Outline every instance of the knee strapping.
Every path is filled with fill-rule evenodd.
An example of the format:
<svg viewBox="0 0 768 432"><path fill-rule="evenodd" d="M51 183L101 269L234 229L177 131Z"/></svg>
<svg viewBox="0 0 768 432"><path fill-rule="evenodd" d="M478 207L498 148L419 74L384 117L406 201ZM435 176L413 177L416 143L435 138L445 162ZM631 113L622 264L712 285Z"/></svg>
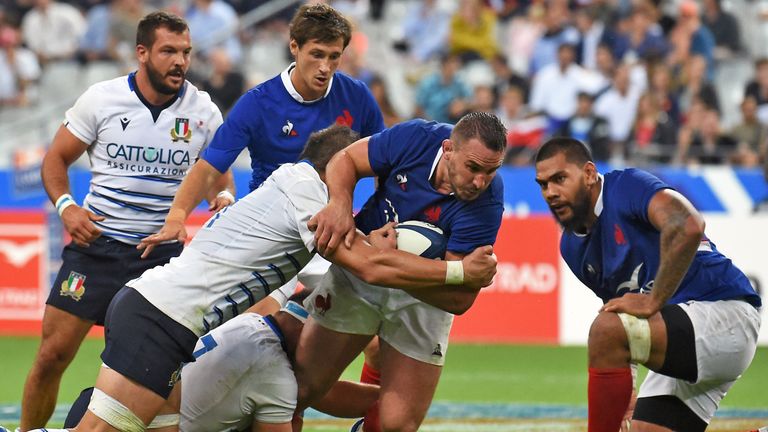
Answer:
<svg viewBox="0 0 768 432"><path fill-rule="evenodd" d="M122 432L144 432L147 428L141 419L121 403L97 388L95 388L88 409L98 417L117 429Z"/></svg>
<svg viewBox="0 0 768 432"><path fill-rule="evenodd" d="M643 364L649 359L651 347L651 339L650 326L647 319L643 319L624 313L617 313L626 332L632 361Z"/></svg>
<svg viewBox="0 0 768 432"><path fill-rule="evenodd" d="M153 420L148 426L147 429L156 429L173 426L178 426L180 422L180 414L166 414L164 415L157 415Z"/></svg>

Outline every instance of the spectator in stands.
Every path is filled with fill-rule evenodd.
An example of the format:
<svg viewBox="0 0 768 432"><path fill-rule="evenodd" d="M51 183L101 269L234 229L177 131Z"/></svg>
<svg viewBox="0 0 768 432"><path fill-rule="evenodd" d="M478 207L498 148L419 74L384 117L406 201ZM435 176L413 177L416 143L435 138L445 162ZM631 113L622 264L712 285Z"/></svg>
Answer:
<svg viewBox="0 0 768 432"><path fill-rule="evenodd" d="M703 0L703 23L712 32L715 42L715 49L714 54L716 59L726 59L741 51L740 26L735 16L728 12L722 9L722 0Z"/></svg>
<svg viewBox="0 0 768 432"><path fill-rule="evenodd" d="M363 82L370 87L370 84L375 74L366 64L366 54L368 47L368 40L366 35L359 31L353 30L352 37L348 46L344 53L339 69L348 75Z"/></svg>
<svg viewBox="0 0 768 432"><path fill-rule="evenodd" d="M575 47L570 44L562 44L558 50L558 62L545 67L535 76L532 83L530 107L533 111L545 114L548 119L548 135L556 132L576 112L577 98L578 93L582 91L593 93L597 90L600 83L598 76L588 71L575 63Z"/></svg>
<svg viewBox="0 0 768 432"><path fill-rule="evenodd" d="M69 4L57 2L52 0L35 0L33 9L24 16L22 22L23 41L38 57L40 63L44 64L50 61L65 60L72 59L77 51L80 39L85 30L85 21L79 10Z"/></svg>
<svg viewBox="0 0 768 432"><path fill-rule="evenodd" d="M652 93L645 93L639 98L636 120L635 118L627 149L627 158L632 165L639 165L668 163L674 158L677 136L677 129L676 124L670 117L666 111L661 108L658 98Z"/></svg>
<svg viewBox="0 0 768 432"><path fill-rule="evenodd" d="M596 57L596 65L595 72L598 74L600 83L597 90L594 95L598 96L607 90L611 85L616 67L616 61L611 46L607 43L604 42L597 46Z"/></svg>
<svg viewBox="0 0 768 432"><path fill-rule="evenodd" d="M714 37L707 27L702 24L699 12L699 7L695 0L683 0L679 8L679 13L678 20L670 35L670 39L673 45L673 55L671 61L674 64L684 64L690 55L701 55L706 61L706 77L709 82L714 78L714 54L715 42Z"/></svg>
<svg viewBox="0 0 768 432"><path fill-rule="evenodd" d="M469 106L468 112L480 112L495 113L495 98L492 87L488 85L481 85L483 84L474 86L473 96Z"/></svg>
<svg viewBox="0 0 768 432"><path fill-rule="evenodd" d="M378 75L374 75L369 85L369 88L375 99L382 113L385 126L388 128L393 126L402 120L392 105L386 83L382 77Z"/></svg>
<svg viewBox="0 0 768 432"><path fill-rule="evenodd" d="M754 79L748 83L745 89L745 97L750 96L754 98L758 107L757 115L761 122L768 125L768 58L761 58L755 61L755 66Z"/></svg>
<svg viewBox="0 0 768 432"><path fill-rule="evenodd" d="M558 136L563 136L575 138L584 143L589 147L595 160L600 161L608 161L611 155L611 146L610 128L606 119L596 114L593 110L594 97L585 91L578 94L578 100L576 112L560 129L556 134Z"/></svg>
<svg viewBox="0 0 768 432"><path fill-rule="evenodd" d="M764 155L768 146L768 126L760 122L757 116L757 103L754 97L746 96L741 104L741 109L742 117L741 122L733 127L728 133L738 144L737 152L734 158L734 163L741 166L754 167L758 165L760 161L760 155Z"/></svg>
<svg viewBox="0 0 768 432"><path fill-rule="evenodd" d="M666 113L669 119L673 124L676 129L681 120L680 109L677 95L673 88L672 75L668 66L661 62L656 62L648 65L649 87L648 91L655 100L653 104Z"/></svg>
<svg viewBox="0 0 768 432"><path fill-rule="evenodd" d="M574 13L574 23L576 28L579 32L579 40L576 46L577 56L577 63L588 69L597 69L597 52L599 44L609 35L614 36L606 28L604 23L596 18L597 8L588 6L577 9Z"/></svg>
<svg viewBox="0 0 768 432"><path fill-rule="evenodd" d="M246 89L246 80L242 73L234 68L226 50L222 48L215 48L210 53L208 57L209 63L211 67L211 75L206 79L202 81L200 89L208 92L212 100L219 108L224 115L226 114Z"/></svg>
<svg viewBox="0 0 768 432"><path fill-rule="evenodd" d="M9 106L20 106L27 105L30 101L30 89L40 77L40 68L37 58L33 52L21 46L20 32L17 28L0 20L0 107Z"/></svg>
<svg viewBox="0 0 768 432"><path fill-rule="evenodd" d="M538 2L534 2L527 9L527 14L512 18L502 33L503 42L501 48L508 59L508 63L511 68L519 74L528 76L532 68L532 62L534 51L539 39L545 30L543 23L545 13L545 9L542 3Z"/></svg>
<svg viewBox="0 0 768 432"><path fill-rule="evenodd" d="M425 62L443 53L448 38L451 16L447 11L440 7L437 0L422 0L413 4L406 14L403 24L403 37L394 43L397 50L408 52L417 62Z"/></svg>
<svg viewBox="0 0 768 432"><path fill-rule="evenodd" d="M458 9L451 18L449 34L449 49L452 54L459 55L465 63L476 60L483 59L489 60L498 53L498 45L496 41L496 14L479 0L460 0Z"/></svg>
<svg viewBox="0 0 768 432"><path fill-rule="evenodd" d="M189 25L192 42L198 52L206 56L213 47L211 43L226 49L229 56L233 63L239 63L242 56L242 48L238 36L239 18L233 7L222 0L194 0L185 17Z"/></svg>
<svg viewBox="0 0 768 432"><path fill-rule="evenodd" d="M419 84L416 93L416 105L415 116L448 123L455 122L466 109L467 104L472 94L470 89L458 72L462 66L461 59L456 55L448 54L442 56L440 63L440 70L424 78Z"/></svg>
<svg viewBox="0 0 768 432"><path fill-rule="evenodd" d="M514 86L523 90L523 99L527 102L529 91L529 82L527 77L518 74L511 68L506 57L502 54L498 54L489 61L493 74L494 83L493 88L495 98L498 100L507 87Z"/></svg>
<svg viewBox="0 0 768 432"><path fill-rule="evenodd" d="M611 152L612 156L623 157L625 153L626 143L629 137L636 115L638 102L645 89L645 83L633 83L630 78L631 65L621 64L616 69L611 87L596 100L594 109L596 114L603 117L608 121L612 146Z"/></svg>
<svg viewBox="0 0 768 432"><path fill-rule="evenodd" d="M654 20L654 11L649 3L640 3L632 9L627 24L627 30L616 35L612 44L614 51L614 56L620 61L625 60L634 61L639 58L644 60L664 58L669 50L669 44L664 37L661 27Z"/></svg>
<svg viewBox="0 0 768 432"><path fill-rule="evenodd" d="M579 34L577 30L569 24L570 18L570 13L566 1L562 0L548 0L544 18L544 32L536 43L533 50L530 66L530 72L533 77L545 67L558 62L559 54L559 47L564 44L575 45L579 42Z"/></svg>
<svg viewBox="0 0 768 432"><path fill-rule="evenodd" d="M507 149L503 163L513 165L530 165L534 152L542 142L546 131L547 121L544 116L529 113L524 100L524 90L515 86L509 86L501 95L496 114L502 122L507 130Z"/></svg>
<svg viewBox="0 0 768 432"><path fill-rule="evenodd" d="M699 55L691 55L686 62L680 78L681 80L681 85L678 91L678 99L681 111L684 113L688 111L694 98L699 99L710 108L720 111L720 103L716 88L707 80L706 71L706 61L704 57Z"/></svg>
<svg viewBox="0 0 768 432"><path fill-rule="evenodd" d="M135 69L135 35L137 26L142 17L148 12L145 8L143 0L113 0L113 6L111 10L109 34L109 47L110 57L118 61L128 71Z"/></svg>
<svg viewBox="0 0 768 432"><path fill-rule="evenodd" d="M720 116L717 110L709 108L705 108L701 120L700 127L698 132L686 136L687 139L680 141L680 157L683 162L696 165L711 164L723 164L730 163L735 155L737 145L736 141L729 136L722 133L720 126Z"/></svg>
<svg viewBox="0 0 768 432"><path fill-rule="evenodd" d="M86 28L84 33L80 40L78 54L78 60L82 63L101 60L112 60L109 53L109 44L110 20L112 5L104 4L98 4L89 9L86 15Z"/></svg>

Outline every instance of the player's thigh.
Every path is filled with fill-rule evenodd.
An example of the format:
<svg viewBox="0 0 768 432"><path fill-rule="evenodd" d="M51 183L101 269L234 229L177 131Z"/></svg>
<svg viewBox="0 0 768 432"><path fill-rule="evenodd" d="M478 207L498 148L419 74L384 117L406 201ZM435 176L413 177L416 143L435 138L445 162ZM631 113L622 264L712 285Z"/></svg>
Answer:
<svg viewBox="0 0 768 432"><path fill-rule="evenodd" d="M94 323L78 317L51 305L46 305L43 316L41 345L39 351L38 360L47 363L58 363L69 364L77 352L84 338Z"/></svg>
<svg viewBox="0 0 768 432"><path fill-rule="evenodd" d="M296 350L295 365L296 376L299 387L299 403L302 407L309 400L314 402L324 395L334 382L336 382L343 371L359 354L371 339L372 335L363 335L338 332L327 328L317 322L314 318L310 317L304 327Z"/></svg>
<svg viewBox="0 0 768 432"><path fill-rule="evenodd" d="M623 367L630 361L641 363L652 369L660 367L663 363L667 344L667 330L662 316L659 312L645 319L625 314L619 314L612 312L600 312L592 323L589 331L588 346L589 363L590 367L604 368ZM648 358L644 361L639 361L639 357Z"/></svg>
<svg viewBox="0 0 768 432"><path fill-rule="evenodd" d="M107 399L115 401L139 419L145 425L149 424L154 418L156 414L166 402L164 398L138 383L107 367L102 367L97 378L94 395L84 416L78 425L77 429L87 431L108 431L119 430L101 418L105 414L97 415L94 411L103 413L113 409L107 407L114 407L113 403L99 402ZM99 391L107 396L98 396Z"/></svg>
<svg viewBox="0 0 768 432"><path fill-rule="evenodd" d="M381 422L385 429L416 430L423 420L430 405L443 367L417 360L401 353L384 340L380 341L382 378L379 402Z"/></svg>
<svg viewBox="0 0 768 432"><path fill-rule="evenodd" d="M276 424L254 422L251 429L252 432L292 432L292 424L291 422Z"/></svg>

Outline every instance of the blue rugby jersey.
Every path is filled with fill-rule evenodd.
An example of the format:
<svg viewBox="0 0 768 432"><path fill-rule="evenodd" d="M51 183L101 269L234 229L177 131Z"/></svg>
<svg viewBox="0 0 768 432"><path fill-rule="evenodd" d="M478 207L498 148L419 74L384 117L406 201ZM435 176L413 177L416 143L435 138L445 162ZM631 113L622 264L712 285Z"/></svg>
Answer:
<svg viewBox="0 0 768 432"><path fill-rule="evenodd" d="M257 188L280 164L296 162L310 134L336 123L345 125L360 133L361 137L369 136L384 129L383 117L377 104L371 93L364 83L339 72L335 72L325 96L319 100L306 102L298 95L290 82L291 65L284 72L246 92L236 103L204 152L202 157L219 171L224 172L229 168L243 149L247 147L251 158L252 177L249 185L251 190Z"/></svg>
<svg viewBox="0 0 768 432"><path fill-rule="evenodd" d="M564 232L561 241L561 255L579 280L605 302L629 292L650 292L659 267L660 255L660 232L653 227L648 218L648 206L651 199L658 191L671 187L654 176L637 168L609 172L604 175L601 195L596 206L598 217L589 234L585 235ZM669 300L670 305L692 300L707 301L742 298L759 307L762 303L746 276L726 257L717 250L714 244L705 235L689 269L677 290Z"/></svg>
<svg viewBox="0 0 768 432"><path fill-rule="evenodd" d="M481 245L494 245L503 213L503 182L500 176L496 176L487 190L474 201L460 201L451 194L447 195L437 192L430 182L442 153L441 142L449 137L452 129L451 125L421 120L413 120L395 126L371 137L368 145L369 159L372 168L378 177L378 188L356 216L356 226L366 234L390 221L422 220L439 226L448 238L447 250L465 255Z"/></svg>

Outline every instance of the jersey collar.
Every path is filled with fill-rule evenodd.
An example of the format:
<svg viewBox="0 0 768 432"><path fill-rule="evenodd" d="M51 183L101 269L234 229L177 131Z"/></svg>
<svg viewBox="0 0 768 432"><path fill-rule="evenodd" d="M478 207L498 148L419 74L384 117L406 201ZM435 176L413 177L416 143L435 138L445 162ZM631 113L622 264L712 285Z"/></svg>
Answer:
<svg viewBox="0 0 768 432"><path fill-rule="evenodd" d="M327 97L331 90L333 84L334 76L332 75L330 79L328 87L325 94L320 98L313 100L308 101L303 98L296 90L291 81L290 76L292 70L296 67L296 63L292 62L280 75L281 79L284 86L293 99L300 103L305 104L311 104L319 101Z"/></svg>
<svg viewBox="0 0 768 432"><path fill-rule="evenodd" d="M603 210L603 195L605 182L604 181L603 175L598 173L598 177L600 181L601 187L600 193L597 200L595 205L594 212L597 217L601 217L600 216Z"/></svg>
<svg viewBox="0 0 768 432"><path fill-rule="evenodd" d="M135 71L128 74L128 83L130 90L136 94L138 98L149 110L153 118L153 121L156 122L161 112L172 105L185 94L187 84L187 80L183 83L180 89L175 96L165 103L161 105L154 105L145 99L143 95L140 91L136 82L136 73Z"/></svg>

